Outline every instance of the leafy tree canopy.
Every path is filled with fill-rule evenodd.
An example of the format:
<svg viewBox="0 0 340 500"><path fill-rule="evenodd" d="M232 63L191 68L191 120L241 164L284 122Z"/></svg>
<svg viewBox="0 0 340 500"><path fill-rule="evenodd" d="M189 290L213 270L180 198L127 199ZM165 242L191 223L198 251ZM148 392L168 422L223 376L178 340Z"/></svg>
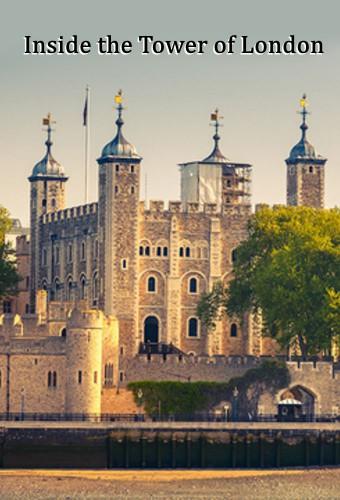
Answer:
<svg viewBox="0 0 340 500"><path fill-rule="evenodd" d="M303 356L329 350L332 340L340 341L340 209L320 210L305 207L283 207L265 208L260 209L250 220L248 238L238 247L233 277L227 290L217 283L212 292L202 297L198 309L198 313L207 326L213 328L219 312L223 310L232 316L243 317L244 313L251 310L262 312L266 334L274 338L285 348L297 341Z"/></svg>
<svg viewBox="0 0 340 500"><path fill-rule="evenodd" d="M12 222L9 217L9 213L5 208L0 206L0 299L17 293L17 285L20 279L16 269L16 265L14 251L9 244L5 243L5 235L10 230Z"/></svg>

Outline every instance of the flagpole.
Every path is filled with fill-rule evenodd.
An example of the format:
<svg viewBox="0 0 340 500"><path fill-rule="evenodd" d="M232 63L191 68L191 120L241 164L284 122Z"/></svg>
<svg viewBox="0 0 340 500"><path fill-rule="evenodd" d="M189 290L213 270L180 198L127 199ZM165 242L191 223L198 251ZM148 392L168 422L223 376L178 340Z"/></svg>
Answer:
<svg viewBox="0 0 340 500"><path fill-rule="evenodd" d="M83 118L85 119L86 118L85 127L85 192L84 199L86 205L88 202L88 173L89 167L88 169L89 159L89 108L90 104L89 97L89 87L87 84L86 89L86 96L85 100L86 110L86 117Z"/></svg>

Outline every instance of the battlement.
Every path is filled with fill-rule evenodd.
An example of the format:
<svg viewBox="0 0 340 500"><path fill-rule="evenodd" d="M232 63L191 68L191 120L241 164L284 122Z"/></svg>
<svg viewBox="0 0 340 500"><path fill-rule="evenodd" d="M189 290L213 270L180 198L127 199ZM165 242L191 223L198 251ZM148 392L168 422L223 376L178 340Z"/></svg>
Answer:
<svg viewBox="0 0 340 500"><path fill-rule="evenodd" d="M76 308L70 312L67 323L67 328L70 329L103 329L103 315L102 311L98 310L80 310Z"/></svg>
<svg viewBox="0 0 340 500"><path fill-rule="evenodd" d="M22 236L17 236L16 241L16 255L29 255L30 249L30 243L28 235L20 235Z"/></svg>
<svg viewBox="0 0 340 500"><path fill-rule="evenodd" d="M64 220L68 221L74 219L78 219L81 217L97 213L98 207L98 203L91 203L84 205L70 208L62 210L55 212L48 213L42 216L42 220L43 224L53 223L59 221L64 221Z"/></svg>
<svg viewBox="0 0 340 500"><path fill-rule="evenodd" d="M202 205L196 202L169 201L167 209L165 206L164 202L159 200L151 200L147 203L144 201L140 201L139 209L141 214L151 215L154 214L162 214L165 216L173 213L176 214L201 213L209 215L221 214L233 216L234 215L249 216L251 213L251 204L227 205L223 206L222 211L218 211L218 207L217 204L211 203L205 203Z"/></svg>

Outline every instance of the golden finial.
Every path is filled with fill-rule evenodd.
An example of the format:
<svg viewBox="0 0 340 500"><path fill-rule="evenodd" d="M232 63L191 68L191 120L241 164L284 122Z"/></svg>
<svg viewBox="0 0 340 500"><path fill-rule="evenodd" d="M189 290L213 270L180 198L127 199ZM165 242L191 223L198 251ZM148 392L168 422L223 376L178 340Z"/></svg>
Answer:
<svg viewBox="0 0 340 500"><path fill-rule="evenodd" d="M122 97L122 91L120 88L114 98L115 104L121 105L122 103L123 98Z"/></svg>
<svg viewBox="0 0 340 500"><path fill-rule="evenodd" d="M302 98L300 100L300 104L301 108L305 109L307 106L307 98L306 94L303 94Z"/></svg>

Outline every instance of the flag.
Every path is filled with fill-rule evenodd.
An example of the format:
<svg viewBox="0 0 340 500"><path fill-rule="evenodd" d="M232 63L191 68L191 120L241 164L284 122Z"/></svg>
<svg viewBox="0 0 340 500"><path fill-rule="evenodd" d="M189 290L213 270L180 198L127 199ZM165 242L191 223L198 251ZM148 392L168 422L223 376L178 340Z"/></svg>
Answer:
<svg viewBox="0 0 340 500"><path fill-rule="evenodd" d="M83 126L87 126L88 107L88 93L87 91L83 112Z"/></svg>
<svg viewBox="0 0 340 500"><path fill-rule="evenodd" d="M212 113L211 116L211 121L217 121L218 117L217 113Z"/></svg>
<svg viewBox="0 0 340 500"><path fill-rule="evenodd" d="M42 124L48 126L50 123L49 118L43 118Z"/></svg>

